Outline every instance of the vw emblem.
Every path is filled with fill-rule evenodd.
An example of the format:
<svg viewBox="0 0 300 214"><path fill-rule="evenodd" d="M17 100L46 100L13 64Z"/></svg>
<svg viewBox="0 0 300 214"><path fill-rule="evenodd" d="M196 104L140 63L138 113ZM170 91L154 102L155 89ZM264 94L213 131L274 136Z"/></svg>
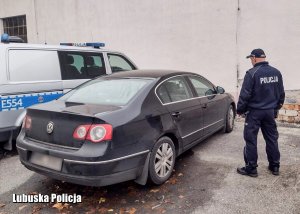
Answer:
<svg viewBox="0 0 300 214"><path fill-rule="evenodd" d="M50 134L53 132L54 128L54 124L51 120L47 125L47 133Z"/></svg>

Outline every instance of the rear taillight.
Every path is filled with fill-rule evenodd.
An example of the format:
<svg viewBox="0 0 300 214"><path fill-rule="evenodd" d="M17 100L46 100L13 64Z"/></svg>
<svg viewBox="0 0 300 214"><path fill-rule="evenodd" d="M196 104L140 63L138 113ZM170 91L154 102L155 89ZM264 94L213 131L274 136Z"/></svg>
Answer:
<svg viewBox="0 0 300 214"><path fill-rule="evenodd" d="M26 115L23 122L22 127L23 128L27 129L31 129L32 121L31 117L27 115Z"/></svg>
<svg viewBox="0 0 300 214"><path fill-rule="evenodd" d="M99 142L105 140L111 140L112 138L112 126L108 124L102 124L100 125L93 125L91 126L88 134L86 139L91 141L94 142Z"/></svg>
<svg viewBox="0 0 300 214"><path fill-rule="evenodd" d="M81 125L77 127L73 134L73 138L76 139L81 140L85 140L85 139L95 143L107 140L111 140L112 138L112 126L108 124L94 124L92 125Z"/></svg>
<svg viewBox="0 0 300 214"><path fill-rule="evenodd" d="M82 140L86 139L86 136L88 132L91 125L79 125L81 126L77 127L73 134L73 138L80 140Z"/></svg>

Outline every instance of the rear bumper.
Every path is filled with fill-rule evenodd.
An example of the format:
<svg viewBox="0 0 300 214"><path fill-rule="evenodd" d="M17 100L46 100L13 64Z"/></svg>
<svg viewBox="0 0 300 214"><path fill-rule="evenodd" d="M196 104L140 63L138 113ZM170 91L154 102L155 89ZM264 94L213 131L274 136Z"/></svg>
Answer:
<svg viewBox="0 0 300 214"><path fill-rule="evenodd" d="M31 170L55 179L62 180L67 182L90 186L104 186L121 182L135 179L141 175L149 150L132 153L112 158L102 158L108 155L103 155L102 149L108 149L106 148L101 148L104 146L98 148L99 153L103 156L95 157L96 148L88 147L82 148L76 151L65 151L46 148L42 145L37 145L37 143L24 140L24 135L20 134L17 140L17 149L19 154L20 160L24 166ZM31 162L31 155L34 153L38 153L50 156L57 157L62 159L62 166L60 171L53 170L49 168L38 165ZM87 154L91 154L91 156L86 156Z"/></svg>
<svg viewBox="0 0 300 214"><path fill-rule="evenodd" d="M135 168L120 172L107 175L99 176L83 176L75 175L59 172L58 172L35 165L28 162L24 162L21 160L22 164L28 169L52 178L59 180L61 180L72 183L77 184L88 186L105 186L122 182L124 181L133 180L137 178L137 175L141 173L141 169L139 168Z"/></svg>

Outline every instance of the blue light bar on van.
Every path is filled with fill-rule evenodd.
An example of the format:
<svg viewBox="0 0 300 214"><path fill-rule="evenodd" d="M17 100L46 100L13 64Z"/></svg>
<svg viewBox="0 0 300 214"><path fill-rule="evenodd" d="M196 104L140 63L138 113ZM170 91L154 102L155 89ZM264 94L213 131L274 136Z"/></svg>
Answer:
<svg viewBox="0 0 300 214"><path fill-rule="evenodd" d="M5 33L1 35L1 42L5 43L9 43L9 35Z"/></svg>
<svg viewBox="0 0 300 214"><path fill-rule="evenodd" d="M9 42L18 43L25 43L25 41L21 38L17 36L10 36L6 33L5 33L1 35L1 42L4 43L11 43Z"/></svg>
<svg viewBox="0 0 300 214"><path fill-rule="evenodd" d="M93 43L60 43L60 45L69 46L85 47L92 47L96 48L105 47L105 43L100 43L97 42Z"/></svg>

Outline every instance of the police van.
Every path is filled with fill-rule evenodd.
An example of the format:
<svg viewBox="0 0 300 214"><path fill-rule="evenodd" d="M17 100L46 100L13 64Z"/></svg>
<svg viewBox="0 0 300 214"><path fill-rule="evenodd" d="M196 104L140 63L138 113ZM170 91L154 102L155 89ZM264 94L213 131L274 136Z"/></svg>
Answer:
<svg viewBox="0 0 300 214"><path fill-rule="evenodd" d="M12 149L12 142L18 135L25 113L25 109L30 106L36 104L50 101L58 98L63 94L82 83L90 79L100 75L110 74L116 72L128 70L134 70L138 67L126 56L119 52L106 50L102 49L104 43L63 43L57 46L14 43L18 41L6 34L1 36L0 51L0 147L10 150Z"/></svg>

